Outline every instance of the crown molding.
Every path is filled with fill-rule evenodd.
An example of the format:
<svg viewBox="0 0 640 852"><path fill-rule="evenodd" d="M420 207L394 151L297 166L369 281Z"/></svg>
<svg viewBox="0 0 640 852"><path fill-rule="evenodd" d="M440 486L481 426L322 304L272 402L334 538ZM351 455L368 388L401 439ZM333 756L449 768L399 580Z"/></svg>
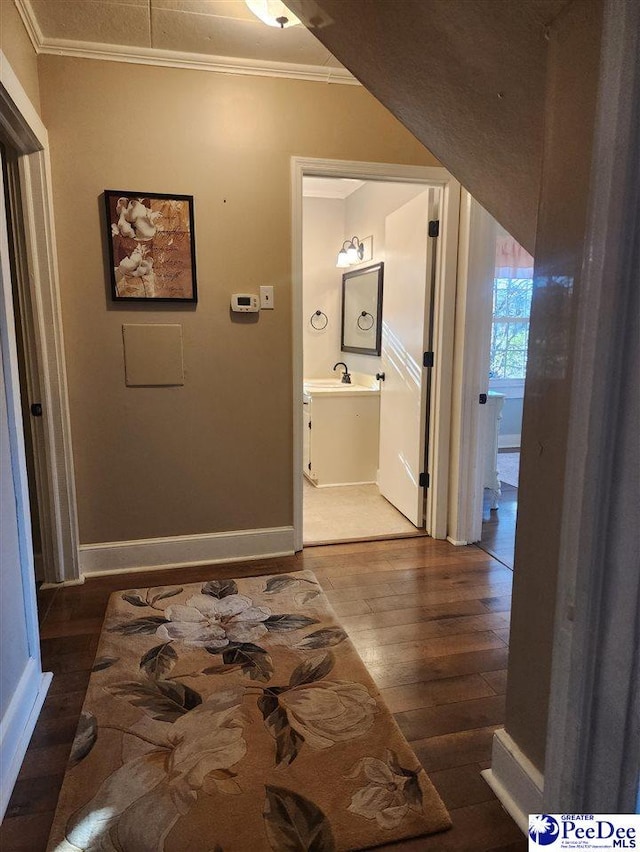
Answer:
<svg viewBox="0 0 640 852"><path fill-rule="evenodd" d="M17 8L29 37L37 55L44 41L44 37L32 7L29 0L13 0Z"/></svg>
<svg viewBox="0 0 640 852"><path fill-rule="evenodd" d="M205 71L245 76L262 76L328 83L334 83L360 86L359 82L347 69L324 66L309 65L174 51L155 48L115 45L44 37L29 0L14 0L37 55L59 55L79 58Z"/></svg>

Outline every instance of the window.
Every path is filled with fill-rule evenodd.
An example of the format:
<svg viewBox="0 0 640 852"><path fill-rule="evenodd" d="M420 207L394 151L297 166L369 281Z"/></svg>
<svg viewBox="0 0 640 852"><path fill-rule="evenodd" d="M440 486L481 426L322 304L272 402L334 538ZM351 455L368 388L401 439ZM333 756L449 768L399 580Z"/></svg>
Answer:
<svg viewBox="0 0 640 852"><path fill-rule="evenodd" d="M499 227L496 240L495 269L493 287L493 315L490 357L490 385L497 390L512 390L514 395L521 395L526 372L530 309L533 287L533 259L512 236Z"/></svg>
<svg viewBox="0 0 640 852"><path fill-rule="evenodd" d="M490 359L490 378L499 379L525 379L526 369L530 308L533 285L532 278L496 277L494 281L493 294L493 317Z"/></svg>

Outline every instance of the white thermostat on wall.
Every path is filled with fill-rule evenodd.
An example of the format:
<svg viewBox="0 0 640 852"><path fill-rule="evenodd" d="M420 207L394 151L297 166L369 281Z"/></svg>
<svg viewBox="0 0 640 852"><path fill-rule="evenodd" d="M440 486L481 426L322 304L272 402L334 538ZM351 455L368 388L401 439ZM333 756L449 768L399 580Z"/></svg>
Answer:
<svg viewBox="0 0 640 852"><path fill-rule="evenodd" d="M240 293L236 293L231 296L231 310L234 312L258 312L260 309L260 301L258 296L254 294Z"/></svg>

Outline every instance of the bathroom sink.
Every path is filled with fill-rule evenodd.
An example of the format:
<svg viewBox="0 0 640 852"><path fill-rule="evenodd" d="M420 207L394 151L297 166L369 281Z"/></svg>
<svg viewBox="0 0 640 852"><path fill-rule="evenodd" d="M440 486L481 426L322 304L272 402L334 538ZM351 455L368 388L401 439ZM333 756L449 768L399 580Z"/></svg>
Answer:
<svg viewBox="0 0 640 852"><path fill-rule="evenodd" d="M355 383L343 383L338 379L327 378L329 379L307 379L303 380L303 388L304 402L309 403L313 395L325 397L326 396L359 396L362 394L380 394L377 388Z"/></svg>
<svg viewBox="0 0 640 852"><path fill-rule="evenodd" d="M358 386L353 384L343 383L339 380L335 379L311 379L307 380L304 380L304 389L317 390L327 389L336 390L352 390Z"/></svg>

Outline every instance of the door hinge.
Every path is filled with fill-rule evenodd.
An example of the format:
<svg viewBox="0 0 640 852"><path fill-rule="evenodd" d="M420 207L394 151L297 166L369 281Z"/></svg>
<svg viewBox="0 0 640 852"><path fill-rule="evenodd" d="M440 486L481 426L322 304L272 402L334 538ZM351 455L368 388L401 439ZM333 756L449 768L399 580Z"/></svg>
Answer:
<svg viewBox="0 0 640 852"><path fill-rule="evenodd" d="M419 475L419 487L428 488L430 484L430 475L426 472L424 472Z"/></svg>
<svg viewBox="0 0 640 852"><path fill-rule="evenodd" d="M487 403L487 395L486 393L482 393L480 394L479 395L479 404L484 405Z"/></svg>
<svg viewBox="0 0 640 852"><path fill-rule="evenodd" d="M310 420L308 424L308 428L311 429L312 427L312 421Z"/></svg>
<svg viewBox="0 0 640 852"><path fill-rule="evenodd" d="M434 367L434 351L425 352L423 356L423 367Z"/></svg>
<svg viewBox="0 0 640 852"><path fill-rule="evenodd" d="M440 224L439 220L430 220L428 226L428 236L433 238L439 236L439 228Z"/></svg>
<svg viewBox="0 0 640 852"><path fill-rule="evenodd" d="M309 462L308 465L308 470L311 471L312 465L311 467L311 462Z"/></svg>

